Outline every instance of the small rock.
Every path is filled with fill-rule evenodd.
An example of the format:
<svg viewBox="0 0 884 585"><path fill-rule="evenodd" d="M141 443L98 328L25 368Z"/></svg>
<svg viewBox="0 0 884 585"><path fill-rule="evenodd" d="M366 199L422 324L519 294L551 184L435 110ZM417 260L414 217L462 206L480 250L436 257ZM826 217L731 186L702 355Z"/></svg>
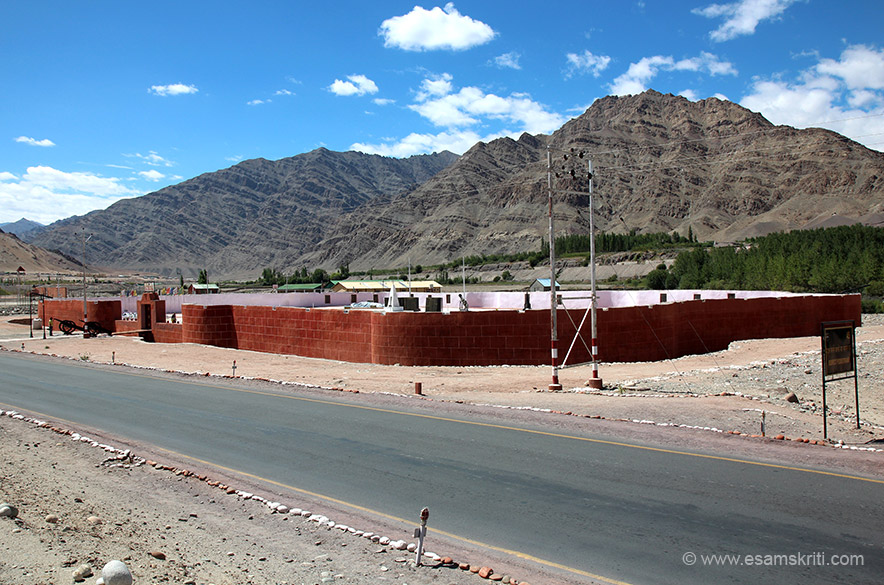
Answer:
<svg viewBox="0 0 884 585"><path fill-rule="evenodd" d="M59 517L56 515L52 514L48 514L45 518L45 522L55 524L59 522Z"/></svg>
<svg viewBox="0 0 884 585"><path fill-rule="evenodd" d="M84 581L88 577L92 576L93 572L91 566L87 564L82 564L73 571L72 574L74 581L79 582Z"/></svg>
<svg viewBox="0 0 884 585"><path fill-rule="evenodd" d="M414 543L409 543L406 548L410 552L415 552L417 549L417 545Z"/></svg>
<svg viewBox="0 0 884 585"><path fill-rule="evenodd" d="M798 403L799 401L798 397L797 396L794 392L789 392L784 396L784 400L791 403Z"/></svg>
<svg viewBox="0 0 884 585"><path fill-rule="evenodd" d="M0 504L0 517L8 517L13 519L17 517L18 511L16 507L8 503L4 503Z"/></svg>
<svg viewBox="0 0 884 585"><path fill-rule="evenodd" d="M165 560L166 556L164 552L158 551L152 551L148 553L153 557L159 560Z"/></svg>
<svg viewBox="0 0 884 585"><path fill-rule="evenodd" d="M96 585L132 585L133 579L128 567L122 562L118 560L112 560L103 567L100 578L96 581Z"/></svg>
<svg viewBox="0 0 884 585"><path fill-rule="evenodd" d="M94 515L87 518L87 522L92 525L99 525L103 524L103 520L102 519Z"/></svg>
<svg viewBox="0 0 884 585"><path fill-rule="evenodd" d="M493 569L489 567L481 567L478 572L478 575L482 578L488 579L493 573Z"/></svg>

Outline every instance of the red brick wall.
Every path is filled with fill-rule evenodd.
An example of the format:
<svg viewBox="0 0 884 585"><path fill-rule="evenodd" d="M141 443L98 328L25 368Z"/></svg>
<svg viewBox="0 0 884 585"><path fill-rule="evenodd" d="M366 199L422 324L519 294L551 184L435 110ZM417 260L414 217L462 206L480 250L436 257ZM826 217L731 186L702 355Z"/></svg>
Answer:
<svg viewBox="0 0 884 585"><path fill-rule="evenodd" d="M550 312L541 310L520 312L512 310L441 313L411 312L384 313L372 311L254 306L219 306L183 305L182 324L153 323L153 338L159 342L187 342L250 350L365 363L413 365L537 365L550 363ZM744 339L818 336L822 321L851 320L861 325L860 295L846 295L693 301L658 305L598 310L599 356L603 362L653 361L725 349L730 342ZM120 321L120 301L89 302L90 320L109 319L110 329L131 330L140 328L137 321ZM585 310L558 311L559 349L560 363L566 353ZM46 301L47 316L80 320L82 311L82 300ZM584 341L577 341L567 363L589 362L590 330L588 318L582 334Z"/></svg>
<svg viewBox="0 0 884 585"><path fill-rule="evenodd" d="M50 300L43 300L44 307L39 311L42 318L45 310L46 324L51 316L56 323L62 319L72 320L79 325L83 325L83 304L82 299L78 300L71 299L61 300L56 299ZM87 301L87 321L96 321L109 330L114 330L116 320L121 319L122 315L121 302L117 300L100 300L98 301ZM57 331L57 323L53 327Z"/></svg>
<svg viewBox="0 0 884 585"><path fill-rule="evenodd" d="M138 321L132 320L117 320L115 323L115 327L114 329L115 333L121 333L139 331L140 329L140 325ZM132 335L130 336L135 336L134 332Z"/></svg>
<svg viewBox="0 0 884 585"><path fill-rule="evenodd" d="M183 340L182 324L160 323L154 323L152 331L155 342L166 343L181 343Z"/></svg>

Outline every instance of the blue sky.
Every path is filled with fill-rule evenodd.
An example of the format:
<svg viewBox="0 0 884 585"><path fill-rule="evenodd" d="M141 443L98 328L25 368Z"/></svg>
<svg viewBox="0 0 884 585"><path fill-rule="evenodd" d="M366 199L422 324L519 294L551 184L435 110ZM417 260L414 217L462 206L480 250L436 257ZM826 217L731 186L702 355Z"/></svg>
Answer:
<svg viewBox="0 0 884 585"><path fill-rule="evenodd" d="M399 157L448 149L459 154L480 140L553 131L603 96L633 94L648 89L699 99L716 96L742 104L778 124L828 127L879 151L884 148L884 5L878 0L846 0L628 1L531 2L486 0L445 3L345 0L332 3L287 1L214 2L65 2L6 2L0 10L0 223L26 217L44 223L83 213L252 158L280 159L323 146L335 151L355 150Z"/></svg>

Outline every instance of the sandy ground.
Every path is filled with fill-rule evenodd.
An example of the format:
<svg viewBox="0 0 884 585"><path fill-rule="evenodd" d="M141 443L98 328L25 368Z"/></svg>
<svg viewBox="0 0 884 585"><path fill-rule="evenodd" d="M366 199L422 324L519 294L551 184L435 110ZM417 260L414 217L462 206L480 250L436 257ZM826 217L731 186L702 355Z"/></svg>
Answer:
<svg viewBox="0 0 884 585"><path fill-rule="evenodd" d="M503 582L565 582L564 576L547 574L458 547L435 551L455 558L454 567L426 559L430 567L415 567L414 555L378 541L381 537L412 542L401 526L370 524L344 516L335 519L376 532L374 542L359 532L271 508L273 494L216 470L190 470L141 446L132 446L93 434L94 440L72 440L71 432L88 433L56 422L42 427L6 413L0 417L0 499L19 508L17 519L0 518L0 583L15 585L73 582L73 572L84 564L97 574L111 558L125 561L139 583L407 583L412 585L485 582L479 576L455 565L470 562L474 570L494 562ZM358 390L381 399L389 393L416 400L414 382L421 382L425 403L444 410L460 404L495 405L482 411L511 417L526 415L561 428L594 416L628 434L714 442L727 441L727 449L799 449L795 442L733 435L758 435L764 410L767 436L822 442L819 338L735 342L727 351L655 363L601 364L604 391L587 393L588 366L561 370L562 393L549 393L550 367L404 367L346 363L182 344L149 344L129 338L56 336L43 340L41 331L31 340L27 327L0 321L0 348L99 363L127 364L170 371L230 376L236 359L236 376L305 384L323 391ZM884 319L869 316L857 332L861 430L856 429L852 380L828 384L829 446L810 445L793 452L796 461L812 452L848 469L880 469L881 445L868 442L884 437L884 390L878 380L884 364ZM110 443L120 449L132 448L131 456L99 446ZM786 402L786 392L796 393L799 403Z"/></svg>

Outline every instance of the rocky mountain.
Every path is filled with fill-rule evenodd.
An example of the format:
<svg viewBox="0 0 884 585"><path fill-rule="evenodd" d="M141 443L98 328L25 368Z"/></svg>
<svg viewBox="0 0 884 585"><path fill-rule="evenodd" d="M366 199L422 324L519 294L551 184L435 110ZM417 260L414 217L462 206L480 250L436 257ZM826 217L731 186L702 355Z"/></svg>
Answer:
<svg viewBox="0 0 884 585"><path fill-rule="evenodd" d="M21 241L16 235L0 230L0 272L15 273L20 266L28 273L51 273L60 272L64 273L75 272L81 269L81 265L59 253L50 251Z"/></svg>
<svg viewBox="0 0 884 585"><path fill-rule="evenodd" d="M254 159L136 198L119 201L106 209L56 222L35 236L33 243L79 254L83 233L91 234L87 252L90 264L171 274L194 275L205 266L215 278L254 278L266 267L300 266L298 259L331 232L339 232L339 222L357 211L369 214L422 183L453 162L458 156L448 152L397 159L352 152L340 153L321 148L304 154L276 161Z"/></svg>
<svg viewBox="0 0 884 585"><path fill-rule="evenodd" d="M643 232L692 230L701 240L733 241L777 231L861 222L880 223L884 218L884 156L831 131L774 126L762 116L732 103L712 98L698 102L650 91L632 97L605 97L550 136L523 135L517 140L505 138L474 146L453 165L377 214L348 218L344 233L366 234L370 242L352 238L347 253L362 266L402 266L409 259L427 264L451 261L461 256L537 249L548 232L547 146L552 159L556 234L587 233L589 222L587 159L592 158L596 229L620 232L635 229ZM332 263L341 256L340 245L319 245L307 256L308 264ZM585 158L562 158L572 150L585 152Z"/></svg>
<svg viewBox="0 0 884 585"><path fill-rule="evenodd" d="M9 234L14 234L19 237L24 237L28 234L44 227L42 224L23 218L15 222L9 222L0 224L0 229Z"/></svg>
<svg viewBox="0 0 884 585"><path fill-rule="evenodd" d="M777 231L857 222L880 223L884 216L884 156L831 131L774 126L762 116L730 102L712 98L696 102L651 91L635 96L603 98L551 135L527 135L477 144L458 159L449 153L398 160L353 153L335 153L322 149L280 161L248 161L85 216L53 224L34 239L45 246L74 250L77 229L96 233L89 248L104 265L172 272L207 265L216 275L254 277L266 266L288 273L302 266L332 269L347 261L352 270L445 262L466 255L536 250L548 233L548 154L552 161L556 234L586 233L589 222L587 160L592 159L596 227L607 231L691 231L703 240L731 241Z"/></svg>

